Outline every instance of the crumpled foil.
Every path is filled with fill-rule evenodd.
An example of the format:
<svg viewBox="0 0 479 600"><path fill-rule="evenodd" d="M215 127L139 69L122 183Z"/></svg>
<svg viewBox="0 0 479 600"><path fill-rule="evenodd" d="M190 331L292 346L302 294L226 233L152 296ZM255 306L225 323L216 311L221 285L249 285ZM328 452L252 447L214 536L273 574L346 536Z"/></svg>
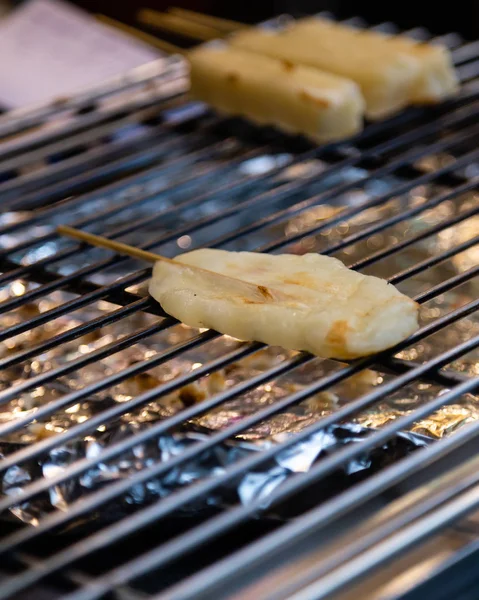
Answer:
<svg viewBox="0 0 479 600"><path fill-rule="evenodd" d="M250 193L254 195L287 181L302 179L301 200L341 183L358 181L357 187L327 203L305 209L279 224L275 223L224 245L226 249L242 250L265 246L285 236L292 241L285 251L297 253L319 252L368 227L444 192L445 188L434 185L421 186L339 224L308 236L307 231L347 208L388 191L398 181L393 178L376 179L360 184L367 172L353 168L323 178L327 165L317 160L287 166L292 156L284 154L247 159L224 175L232 180L268 172L276 166L286 166L279 175L261 181ZM154 462L167 459L186 446L249 415L343 367L340 362L316 358L185 423L181 431L173 432L95 469L45 495L12 510L14 518L33 524L54 508L67 510L71 501ZM257 451L301 430L394 376L368 369L245 431L242 435L166 477L131 491L113 506L90 517L96 523L118 517L199 478L214 475L239 458ZM103 447L254 376L290 358L297 353L277 348L266 348L138 409L124 414L117 422L101 426L89 436L57 449L34 463L11 468L1 480L3 493L12 495L27 484L57 472L84 456L95 456ZM266 496L292 473L305 469L343 443L355 443L370 431L411 412L443 391L443 387L419 380L406 386L360 414L350 423L326 430L292 450L291 461L279 459L186 511L201 510ZM239 341L224 335L56 413L45 422L36 422L0 441L0 451L7 456L23 445L60 433L115 403L126 403L135 396L188 373L240 346ZM38 407L194 337L199 332L180 324L148 337L115 354L14 398L0 409L0 424L34 414ZM469 393L420 422L387 445L349 465L313 497L318 502L331 490L343 489L358 479L433 439L449 435L465 424L479 418L479 397ZM158 321L158 316L140 312L42 353L30 360L0 371L0 391L74 360ZM349 265L477 205L477 195L465 194L334 253ZM102 224L106 231L155 214L184 199L165 190L185 176L181 171L138 182L117 193L95 200L95 210L102 210L140 194L153 193L151 202L120 213ZM364 272L385 277L476 236L478 217L473 217L367 267ZM6 358L119 308L101 300L1 343L0 358ZM470 315L400 353L399 358L422 362L479 333L478 315ZM271 211L271 206L259 207L257 211L245 211L232 223L229 219L175 238L157 249L166 256L205 245L239 227L247 226ZM139 245L244 199L244 189L240 196L193 204L171 223L165 217L160 226L145 219L144 227L123 239L128 243ZM411 297L477 264L476 246L397 285ZM424 325L478 297L478 281L473 279L421 306L421 321ZM76 296L60 290L0 316L2 329L44 313ZM10 257L25 266L67 248L68 241L53 239ZM93 248L49 267L64 274L111 255L106 251ZM0 236L0 246L6 248L51 231L58 223L53 220L47 224L30 226L12 234ZM449 371L469 376L479 374L479 356L471 352L447 366ZM143 264L127 260L94 276L95 283L105 284ZM21 296L38 285L18 279L0 289L0 301ZM28 219L30 213L7 213L0 217L0 225ZM68 214L71 221L87 216L92 206L83 205ZM194 194L211 193L210 182L195 182ZM275 209L286 209L299 199L294 196L276 202ZM233 141L221 150L227 158L240 150ZM192 174L204 174L206 164L192 166ZM140 284L130 289L142 295L146 288Z"/></svg>
<svg viewBox="0 0 479 600"><path fill-rule="evenodd" d="M330 426L282 452L263 466L222 487L212 495L180 508L178 513L186 516L199 515L242 502L246 504L259 499L267 500L274 490L295 473L307 472L313 464L345 445L362 441L371 431L355 424L343 424ZM198 432L180 432L162 436L135 447L119 459L107 463L102 462L82 475L52 488L40 498L13 508L12 516L34 526L42 516L54 509L66 511L71 503L84 495L116 481L131 477L133 473L159 462L166 462L192 445L207 439L209 434ZM134 485L127 494L103 507L100 513L88 516L86 523L115 521L138 508L149 504L182 487L204 478L218 476L238 460L262 451L290 434L284 434L274 439L255 444L237 440L226 442L198 455L195 459L159 478L152 478L147 483ZM309 491L282 506L266 518L287 519L325 500L374 473L383 467L427 445L429 438L409 433L399 433L395 438L381 447L351 461L322 481L313 494ZM59 474L76 460L98 456L108 446L134 434L142 427L133 423L110 428L105 432L87 438L84 442L56 448L40 459L25 465L12 467L5 473L2 483L2 493L13 497L36 476L47 478ZM74 521L73 527L84 525L85 521ZM0 443L0 450L7 446Z"/></svg>

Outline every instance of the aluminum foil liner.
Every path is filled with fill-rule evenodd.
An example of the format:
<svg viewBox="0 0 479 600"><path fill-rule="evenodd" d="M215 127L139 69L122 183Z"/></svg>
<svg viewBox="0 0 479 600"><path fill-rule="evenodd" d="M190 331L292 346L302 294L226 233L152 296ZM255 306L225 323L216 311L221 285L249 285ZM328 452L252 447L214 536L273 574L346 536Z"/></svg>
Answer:
<svg viewBox="0 0 479 600"><path fill-rule="evenodd" d="M173 194L171 186L184 180L184 171L152 174L117 193L95 200L95 211L104 210L148 192L152 199L103 222L106 231L144 218L143 227L121 239L136 246L166 233L172 238L155 249L170 256L205 245L237 228L251 225L272 211L271 202L187 234L171 234L193 219L200 219L288 181L301 181L300 192L274 202L274 210L286 209L298 202L346 181L354 184L350 191L310 207L280 223L274 223L221 246L227 249L244 250L267 246L285 236L292 242L285 250L293 253L319 252L364 229L446 191L437 185L420 186L377 207L366 210L347 221L308 236L307 232L348 207L355 206L388 191L399 182L391 177L360 182L368 173L359 169L348 169L326 176L327 165L316 159L291 165L291 154L262 155L238 162L225 173L225 181L271 173L276 166L284 167L281 172L227 197L216 198L206 175L207 163L191 165L194 186ZM184 430L160 438L50 493L14 510L14 517L33 524L54 507L66 510L72 500L155 461L163 460L211 432L220 430L343 367L339 362L317 358L186 423ZM279 436L292 435L394 376L368 369L261 423L181 471L129 493L111 509L93 516L96 524L152 501L193 480L213 475L241 456L253 453L277 441ZM23 485L58 471L78 458L97 454L103 446L259 374L297 354L277 348L266 348L134 411L37 461L10 470L2 480L3 494L15 494ZM295 450L297 463L274 463L189 510L205 510L267 494L298 468L307 469L313 461L343 443L355 443L371 428L377 428L412 411L445 390L426 381L414 381L339 428L332 428ZM238 341L224 335L71 406L0 441L2 454L9 455L19 447L62 432L115 403L126 403L139 394L188 373L240 346ZM197 335L198 331L179 324L144 339L129 348L18 396L0 408L0 423L35 415L37 408L69 392L77 390ZM139 313L80 337L15 366L0 371L0 389L6 389L65 364L159 321L155 315ZM394 448L402 447L402 455L425 443L418 433L433 439L448 435L479 416L478 396L467 394L415 425L373 456L364 457L365 465L351 464L336 480L345 486L399 455ZM334 255L349 265L478 205L476 194L465 194L341 250ZM367 267L364 272L385 277L476 236L479 223L475 216ZM100 301L5 341L0 347L1 358L6 358L117 309L116 305ZM421 362L479 333L479 318L472 314L402 352L399 358ZM477 264L477 246L399 284L400 289L411 297ZM469 281L421 306L421 320L424 325L478 297L478 279ZM77 296L60 291L0 316L0 327L5 328L38 315ZM65 249L69 241L52 239L11 256L20 264L26 265ZM111 255L106 250L92 249L48 267L64 274ZM49 232L65 217L60 215L58 222L36 225L0 237L0 247L6 248ZM171 224L166 216L156 224L151 217L192 196L208 195L209 201L191 203ZM95 283L106 284L142 265L126 260L94 276ZM468 376L479 375L479 356L472 352L447 367L450 371ZM23 295L38 284L18 279L0 290L0 301ZM220 149L212 162L241 155L241 145L233 140ZM68 222L87 216L92 207L89 203L69 212ZM28 213L4 213L0 225L27 219ZM130 289L137 294L146 293L141 284ZM314 499L320 502L327 490L323 488Z"/></svg>
<svg viewBox="0 0 479 600"><path fill-rule="evenodd" d="M217 493L185 506L173 516L197 516L241 502L246 505L257 499L267 502L274 490L295 473L306 473L314 463L345 445L359 443L371 431L354 424L344 424L339 426L331 426L282 452L262 467L235 480L231 484L222 486ZM51 489L40 498L13 508L11 512L14 518L35 525L43 515L55 509L66 511L70 504L84 495L117 481L128 478L137 471L173 458L190 446L208 438L208 434L197 432L180 432L156 438L145 444L138 445L118 459L107 463L101 462L83 475ZM160 478L153 478L145 484L137 485L116 501L102 507L101 511L85 520L70 523L68 528L114 521L175 491L198 480L219 475L229 466L237 461L274 445L278 438L256 444L235 440L221 444L199 455L192 461ZM428 444L428 438L409 433L400 433L392 440L374 451L362 455L328 477L312 492L300 495L265 518L288 519L344 490L393 462ZM2 494L14 496L35 477L49 477L57 475L76 460L98 456L104 448L139 431L138 425L130 424L111 428L106 432L90 437L83 442L56 448L40 459L21 466L12 467L5 474L2 481ZM9 444L0 444L0 449L5 449ZM282 434L281 439L292 434Z"/></svg>

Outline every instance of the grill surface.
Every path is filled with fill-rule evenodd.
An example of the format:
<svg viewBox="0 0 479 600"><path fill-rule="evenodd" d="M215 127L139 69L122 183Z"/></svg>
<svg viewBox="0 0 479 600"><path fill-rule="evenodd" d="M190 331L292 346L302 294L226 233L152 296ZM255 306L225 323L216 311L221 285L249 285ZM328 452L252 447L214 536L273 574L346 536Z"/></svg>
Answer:
<svg viewBox="0 0 479 600"><path fill-rule="evenodd" d="M400 286L416 280L416 300L422 305L477 282L477 261L438 279L436 267L449 264L479 243L477 195L464 210L435 213L478 189L479 45L450 34L442 39L451 47L463 85L460 97L438 107L411 109L388 121L369 126L356 139L316 148L270 131L258 131L241 122L217 119L203 108L177 99L185 82L180 65L152 65L96 93L1 118L0 198L7 211L0 226L0 284L16 289L0 303L1 315L15 315L37 301L41 311L14 322L0 332L5 348L15 336L52 323L51 335L0 359L2 371L43 361L44 354L112 324L125 324L125 336L52 369L45 369L0 392L0 404L56 382L61 376L86 372L96 364L175 326L175 320L163 314L160 307L133 287L147 280L151 271L128 259L57 238L53 227L62 222L169 255L198 246L268 251L308 251L313 240L322 239L321 252L344 257L355 244L364 243L369 252L353 262L352 268L370 271L397 255L460 225L470 224L471 235L449 248L438 247L433 255L388 273L391 282ZM423 360L401 354L478 311L478 299L428 321L414 336L389 352L343 365L192 446L180 454L79 499L65 511L55 510L32 525L4 525L0 545L3 573L0 598L65 597L74 599L166 597L325 598L341 592L346 598L358 581L365 598L373 597L365 587L393 557L404 572L418 559L410 550L444 533L454 537L454 551L422 577L441 582L437 597L446 597L448 573L477 552L477 527L471 515L479 505L477 461L467 461L477 447L479 425L476 421L379 473L282 526L255 518L267 509L261 499L224 510L206 519L176 519L178 509L210 493L330 424L346 421L378 404L414 381L434 386L427 401L391 421L358 444L344 447L302 474L292 477L270 497L273 507L311 487L351 459L380 446L397 433L478 388L479 377L447 367L478 349L479 336L466 331L462 341ZM135 485L185 464L195 456L369 367L387 376L384 382L277 445L236 462L216 477L204 479L97 531L54 536L57 528L100 509ZM312 357L299 353L215 395L106 448L100 456L87 457L49 480L40 477L23 488L22 497L1 497L0 510L5 512L100 463L310 362ZM260 351L262 344L243 344L163 384L103 410L59 434L12 450L0 462L2 474L68 441L76 439L198 379ZM62 393L32 413L0 424L0 436L27 431L31 422L82 402L131 378L214 341L219 335L207 330L98 379ZM374 241L393 226L406 224L428 212L445 216L378 251ZM65 331L54 332L56 320L91 308L93 318ZM365 221L355 230L352 221L399 198L405 198L379 221ZM334 206L343 198L352 198L342 211L300 222L318 206ZM136 314L152 314L145 328L134 328ZM43 310L40 303L61 290L61 300ZM111 303L112 309L99 315L94 310L100 301ZM328 235L334 226L342 227L342 237L333 241ZM427 188L433 191L422 202L412 201ZM408 34L427 38L422 29ZM462 575L465 588L473 584Z"/></svg>

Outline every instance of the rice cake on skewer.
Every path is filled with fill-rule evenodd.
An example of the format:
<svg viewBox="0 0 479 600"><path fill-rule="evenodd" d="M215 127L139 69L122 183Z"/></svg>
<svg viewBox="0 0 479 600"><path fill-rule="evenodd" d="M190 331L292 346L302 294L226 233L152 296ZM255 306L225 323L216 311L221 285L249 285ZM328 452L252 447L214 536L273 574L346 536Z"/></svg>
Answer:
<svg viewBox="0 0 479 600"><path fill-rule="evenodd" d="M318 142L338 140L351 136L361 130L364 111L364 101L357 85L352 81L302 65L295 65L286 60L279 60L256 54L216 42L202 46L187 55L190 65L191 95L230 115L243 116L260 125L273 125L289 133L302 134Z"/></svg>
<svg viewBox="0 0 479 600"><path fill-rule="evenodd" d="M345 36L349 36L353 44L356 39L361 45L365 37L372 46L376 46L379 53L396 54L403 55L413 59L417 62L419 71L409 92L410 103L436 103L447 97L455 94L458 90L458 79L455 72L450 52L445 45L418 41L403 35L391 35L367 29L357 29L338 23L332 23L317 17L309 17L298 21L296 27L297 36L303 36L309 31L311 35L323 36L325 27L331 26L337 36L340 31L344 42L346 42Z"/></svg>
<svg viewBox="0 0 479 600"><path fill-rule="evenodd" d="M267 57L231 47L227 44L216 41L191 51L178 47L108 18L100 15L101 20L141 38L152 38L152 43L170 53L182 54L190 64L190 87L192 96L209 104L215 109L230 115L243 116L260 125L272 125L289 133L302 134L317 142L326 142L344 139L362 130L364 111L364 101L358 87L352 81L307 67L293 65L291 62ZM200 39L210 39L216 30L209 27L210 34L201 35L198 29L205 26L197 23L192 23L180 16L145 10L139 12L141 21L167 28L176 29L172 24L181 25L182 31Z"/></svg>
<svg viewBox="0 0 479 600"><path fill-rule="evenodd" d="M59 226L57 230L60 234L123 254L155 263L149 291L167 313L189 326L210 328L243 340L258 341L295 350L305 350L321 356L345 359L368 355L388 348L404 339L418 328L418 305L382 279L358 273L347 268L337 259L316 254L299 256L290 254L276 255L247 252L234 252L212 249L195 250L172 259L67 226Z"/></svg>
<svg viewBox="0 0 479 600"><path fill-rule="evenodd" d="M252 301L226 287L212 286L200 277L184 276L167 263L159 262L155 265L149 291L166 312L192 327L209 328L245 341L257 341L294 350L304 350L326 358L350 359L375 353L388 348L403 340L418 328L418 305L384 280L352 271L337 259L316 254L309 254L301 256L287 254L281 255L201 249L178 256L175 261L204 268L280 291L283 296Z"/></svg>
<svg viewBox="0 0 479 600"><path fill-rule="evenodd" d="M229 38L232 45L242 49L324 70L355 81L360 87L366 102L366 116L371 119L379 119L395 113L410 104L433 103L456 93L458 86L449 51L443 46L415 42L403 36L389 36L373 31L356 29L316 17L304 18L284 28L251 28L237 32Z"/></svg>

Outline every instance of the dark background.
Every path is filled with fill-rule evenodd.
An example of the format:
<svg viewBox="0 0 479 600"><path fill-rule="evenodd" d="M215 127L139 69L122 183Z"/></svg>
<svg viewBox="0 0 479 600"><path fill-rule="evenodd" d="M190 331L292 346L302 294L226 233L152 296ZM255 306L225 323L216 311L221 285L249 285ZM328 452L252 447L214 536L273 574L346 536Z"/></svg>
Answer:
<svg viewBox="0 0 479 600"><path fill-rule="evenodd" d="M247 22L257 22L284 12L292 14L313 13L323 10L331 10L338 18L347 18L353 16L362 16L372 24L384 21L392 21L404 28L423 26L438 34L454 31L458 31L471 40L479 37L479 0L445 0L441 3L430 0L405 0L381 2L377 0L363 0L359 2L351 0L281 0L277 1L213 0L77 0L75 3L93 12L100 12L130 24L135 24L134 15L138 9L146 7L164 11L171 5L184 7L202 12Z"/></svg>

